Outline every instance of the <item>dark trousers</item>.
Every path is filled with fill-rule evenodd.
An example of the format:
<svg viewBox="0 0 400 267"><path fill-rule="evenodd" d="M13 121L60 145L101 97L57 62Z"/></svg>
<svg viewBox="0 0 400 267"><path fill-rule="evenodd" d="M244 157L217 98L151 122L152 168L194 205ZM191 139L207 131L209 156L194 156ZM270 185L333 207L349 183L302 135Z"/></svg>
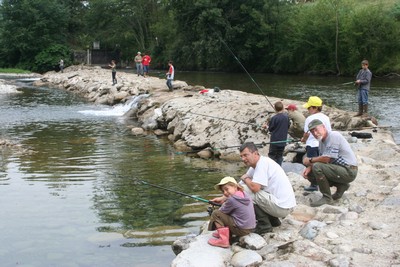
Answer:
<svg viewBox="0 0 400 267"><path fill-rule="evenodd" d="M280 146L272 144L270 144L268 156L280 165L282 165L283 159L283 154L285 146Z"/></svg>

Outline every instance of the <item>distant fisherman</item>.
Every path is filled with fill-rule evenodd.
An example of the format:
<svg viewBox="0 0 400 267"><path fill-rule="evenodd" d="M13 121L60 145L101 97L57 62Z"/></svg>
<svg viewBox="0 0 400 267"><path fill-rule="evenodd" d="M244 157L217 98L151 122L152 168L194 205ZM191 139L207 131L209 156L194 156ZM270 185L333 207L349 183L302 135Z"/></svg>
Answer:
<svg viewBox="0 0 400 267"><path fill-rule="evenodd" d="M174 69L173 62L170 60L168 63L169 68L167 74L166 72L167 79L167 83L166 83L169 89L169 91L173 91L173 87L172 82L174 78Z"/></svg>
<svg viewBox="0 0 400 267"><path fill-rule="evenodd" d="M355 85L358 86L358 98L359 110L356 116L360 116L364 114L367 115L368 111L368 97L372 75L371 71L368 69L369 65L368 60L364 60L360 63L362 68L358 73L356 77Z"/></svg>

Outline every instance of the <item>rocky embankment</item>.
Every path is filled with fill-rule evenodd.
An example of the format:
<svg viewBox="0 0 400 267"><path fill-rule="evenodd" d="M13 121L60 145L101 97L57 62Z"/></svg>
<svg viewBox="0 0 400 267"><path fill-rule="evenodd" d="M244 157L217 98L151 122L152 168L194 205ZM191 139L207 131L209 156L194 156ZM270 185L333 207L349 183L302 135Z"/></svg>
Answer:
<svg viewBox="0 0 400 267"><path fill-rule="evenodd" d="M323 112L330 117L334 129L341 130L343 135L349 139L358 159L359 165L358 176L344 196L333 204L314 208L309 206L309 202L320 197L319 193L303 195L303 186L308 184L301 176L299 171L287 173L294 188L298 205L291 214L282 220L282 225L274 229L274 232L263 236L252 234L236 242L228 250L207 245L207 240L211 237L211 233L204 231L198 236L176 241L173 246L174 252L179 253L171 265L184 267L197 266L375 266L400 266L400 242L397 236L400 224L398 219L400 200L400 164L396 161L399 157L399 147L394 143L391 133L384 128L366 129L362 131L372 133L373 139L358 139L349 135L349 129L371 125L367 118L353 117L354 112L348 112L325 106ZM118 84L112 87L110 70L73 65L61 73L47 72L37 86L45 84L62 88L78 94L96 103L112 105L119 103L126 103L141 94L139 103L125 116L136 117L142 127L132 129L132 134L166 134L178 151L192 152L201 157L215 157L227 160L239 160L237 146L246 141L253 141L257 143L268 143L269 135L262 131L260 127L273 113L273 109L264 96L254 95L236 91L226 90L219 92L200 94L201 86L189 86L184 82L176 81L174 92L168 92L165 80L153 77L144 78L121 72L117 73ZM284 104L295 103L306 116L301 102L283 99ZM267 154L267 145L261 149L261 154ZM281 99L267 97L271 103ZM288 153L286 160L292 158Z"/></svg>
<svg viewBox="0 0 400 267"><path fill-rule="evenodd" d="M154 77L144 77L117 71L118 85L112 86L110 70L103 69L98 67L73 66L64 70L64 73L48 72L34 84L38 86L46 84L59 87L80 95L93 102L100 104L114 105L131 101L135 98L141 100L125 116L136 118L142 127L132 129L132 134L145 134L149 132L153 132L158 135L168 135L169 140L174 143L176 150L182 152L192 152L203 158L215 157L227 160L239 160L237 146L246 141L253 141L258 144L269 142L269 136L260 126L274 114L272 104L281 99L245 93L240 91L224 90L219 92L200 94L201 90L206 88L199 86L190 86L181 81L174 81L174 92L169 92L166 84L166 80ZM329 116L333 125L333 128L343 130L368 126L369 121L364 118L354 117L354 112L348 112L325 106L323 112ZM302 106L302 102L283 99L285 105L292 103L297 104L300 111L307 115L307 111Z"/></svg>

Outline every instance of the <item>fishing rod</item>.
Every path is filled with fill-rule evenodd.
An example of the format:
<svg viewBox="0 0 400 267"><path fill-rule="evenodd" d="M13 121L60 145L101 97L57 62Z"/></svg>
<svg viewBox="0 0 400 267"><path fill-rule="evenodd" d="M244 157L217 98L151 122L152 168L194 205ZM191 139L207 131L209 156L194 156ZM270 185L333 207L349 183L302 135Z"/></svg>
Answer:
<svg viewBox="0 0 400 267"><path fill-rule="evenodd" d="M352 84L356 83L353 81L352 82L348 82L340 84L340 86Z"/></svg>
<svg viewBox="0 0 400 267"><path fill-rule="evenodd" d="M147 181L140 180L139 182L146 185L161 189L171 192L188 197L210 204L214 206L221 206L221 204L207 200L203 198L191 195L181 192L171 189L160 186L146 182Z"/></svg>
<svg viewBox="0 0 400 267"><path fill-rule="evenodd" d="M226 46L229 51L233 56L246 73L262 94L266 99L273 109L274 111L275 109L274 105L270 102L268 98L264 93L263 91L258 84L253 78L241 62L236 56L229 46L226 43L220 36L218 36L221 42ZM215 29L214 32L216 32Z"/></svg>
<svg viewBox="0 0 400 267"><path fill-rule="evenodd" d="M263 147L268 144L272 144L289 143L293 143L298 142L301 140L293 139L286 139L288 140L277 141L267 142L263 142L259 144L255 144L256 147ZM231 148L241 147L241 145L238 145L234 146L230 146L219 148L213 148L213 150L218 150L222 149Z"/></svg>
<svg viewBox="0 0 400 267"><path fill-rule="evenodd" d="M253 123L238 121L236 120L223 118L215 116L202 114L193 112L187 111L187 113L194 114L194 115L198 115L206 117L216 118L217 119L229 121L239 123L255 126L259 128L261 127L260 125Z"/></svg>
<svg viewBox="0 0 400 267"><path fill-rule="evenodd" d="M293 143L300 142L300 140L294 139L286 139L288 140L279 141L267 142L263 142L259 144L255 144L256 147L260 147L261 148L268 144L272 144L287 143ZM242 146L240 145L237 145L233 146L228 146L224 147L216 148L209 147L209 149L216 151L219 150L231 148L237 148ZM198 149L200 150L195 150L187 152L175 152L175 154L187 154L196 153L204 150L206 149Z"/></svg>

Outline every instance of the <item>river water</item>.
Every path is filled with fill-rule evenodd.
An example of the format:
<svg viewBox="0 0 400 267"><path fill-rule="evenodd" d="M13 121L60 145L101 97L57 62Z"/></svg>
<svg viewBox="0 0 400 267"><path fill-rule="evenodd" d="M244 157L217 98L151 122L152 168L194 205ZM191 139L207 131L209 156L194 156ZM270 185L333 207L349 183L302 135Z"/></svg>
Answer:
<svg viewBox="0 0 400 267"><path fill-rule="evenodd" d="M98 106L60 89L32 87L28 85L21 85L17 92L6 92L0 89L0 137L19 145L14 147L2 147L0 157L0 227L2 239L0 246L0 266L119 266L148 267L168 266L174 257L170 245L177 237L198 233L200 227L208 218L206 204L193 199L145 185L141 180L207 199L212 197L218 192L212 191L213 185L226 175L237 176L245 170L240 163L236 164L198 159L175 153L168 140L154 136L134 137L129 130L136 123L121 116L130 106L120 104L114 107ZM350 110L355 109L355 88L337 85L350 81L345 78L261 75L257 74L252 77L259 85L264 94L305 101L310 95L319 95L327 104ZM399 111L400 86L397 81L376 79L371 92L371 113L379 119L381 124L392 126L397 141L399 124L396 118ZM260 94L259 90L246 75L215 73L178 73L176 77L193 85L198 84L210 87L230 88Z"/></svg>

